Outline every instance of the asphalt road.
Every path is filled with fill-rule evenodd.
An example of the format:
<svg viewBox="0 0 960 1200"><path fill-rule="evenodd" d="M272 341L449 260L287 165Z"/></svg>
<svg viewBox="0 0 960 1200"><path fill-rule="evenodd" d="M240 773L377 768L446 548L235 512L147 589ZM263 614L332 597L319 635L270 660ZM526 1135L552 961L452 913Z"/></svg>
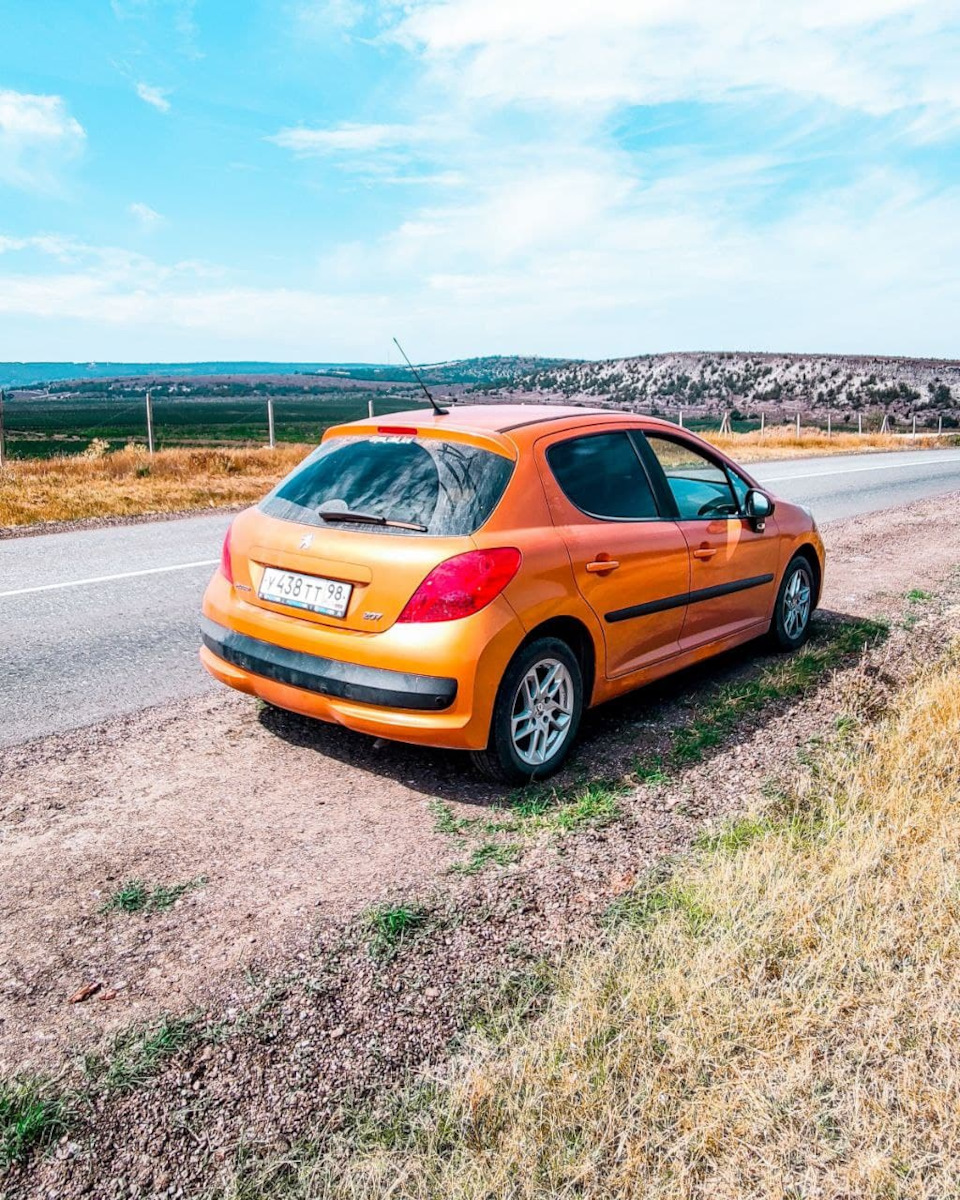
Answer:
<svg viewBox="0 0 960 1200"><path fill-rule="evenodd" d="M196 694L216 685L199 666L197 620L202 592L215 565L229 515L213 516L2 540L0 544L0 746L8 746ZM752 466L750 471L776 495L810 505L820 523L901 505L960 490L960 452L954 449L771 462Z"/></svg>

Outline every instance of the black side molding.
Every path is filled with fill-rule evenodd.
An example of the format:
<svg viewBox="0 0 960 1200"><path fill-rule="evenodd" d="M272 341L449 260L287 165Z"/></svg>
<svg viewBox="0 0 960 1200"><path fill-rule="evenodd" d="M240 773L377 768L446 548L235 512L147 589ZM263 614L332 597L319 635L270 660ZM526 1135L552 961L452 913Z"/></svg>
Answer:
<svg viewBox="0 0 960 1200"><path fill-rule="evenodd" d="M774 575L769 574L716 585L702 589L631 606L605 614L605 620L610 623L614 623L712 599L725 595L765 585L773 581Z"/></svg>
<svg viewBox="0 0 960 1200"><path fill-rule="evenodd" d="M456 698L457 683L456 679L429 676L359 665L287 649L228 629L205 617L201 617L202 643L214 654L228 663L262 677L319 694L384 707L426 711L439 711L450 707Z"/></svg>

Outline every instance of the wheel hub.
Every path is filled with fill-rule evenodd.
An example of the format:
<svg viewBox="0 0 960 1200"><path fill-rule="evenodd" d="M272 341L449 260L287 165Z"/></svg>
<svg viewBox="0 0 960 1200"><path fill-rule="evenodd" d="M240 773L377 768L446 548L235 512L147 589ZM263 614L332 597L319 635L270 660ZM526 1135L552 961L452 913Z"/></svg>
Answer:
<svg viewBox="0 0 960 1200"><path fill-rule="evenodd" d="M798 568L791 578L784 596L784 605L783 624L787 636L792 639L797 638L803 631L808 623L811 611L812 589L811 579L805 568Z"/></svg>
<svg viewBox="0 0 960 1200"><path fill-rule="evenodd" d="M534 664L521 681L515 696L511 717L511 735L515 752L522 762L531 767L540 766L555 755L567 739L572 719L574 704L573 680L566 665L558 659L548 658Z"/></svg>

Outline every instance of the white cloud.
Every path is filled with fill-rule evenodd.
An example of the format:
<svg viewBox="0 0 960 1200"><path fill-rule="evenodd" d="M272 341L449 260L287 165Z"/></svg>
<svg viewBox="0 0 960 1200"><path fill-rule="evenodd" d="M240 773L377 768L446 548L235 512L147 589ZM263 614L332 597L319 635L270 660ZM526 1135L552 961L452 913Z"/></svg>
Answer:
<svg viewBox="0 0 960 1200"><path fill-rule="evenodd" d="M134 202L129 205L129 211L137 220L144 229L151 230L164 223L165 218L158 212L150 206L141 202Z"/></svg>
<svg viewBox="0 0 960 1200"><path fill-rule="evenodd" d="M332 128L314 128L298 127L286 128L266 139L300 157L322 156L332 154L364 153L376 150L406 148L426 142L435 134L428 127L413 125L344 123Z"/></svg>
<svg viewBox="0 0 960 1200"><path fill-rule="evenodd" d="M343 32L351 30L363 19L366 9L362 0L305 0L294 7L294 16L299 30L311 36L326 36L333 30Z"/></svg>
<svg viewBox="0 0 960 1200"><path fill-rule="evenodd" d="M905 353L947 357L955 351L956 314L960 309L960 221L960 189L932 192L908 175L870 171L852 185L808 198L774 220L759 224L716 204L717 176L705 171L651 185L621 178L600 160L555 175L499 181L465 207L432 206L374 245L347 247L294 287L250 287L224 272L190 262L163 263L116 247L95 247L58 237L0 239L0 357L271 357L303 359L382 359L401 325L423 360L480 352L532 352L590 356L672 349L779 349ZM729 164L727 186L739 187L751 174L746 162L742 182Z"/></svg>
<svg viewBox="0 0 960 1200"><path fill-rule="evenodd" d="M146 103L163 113L169 112L171 107L170 102L167 98L170 90L150 85L144 82L137 82L136 89L138 96Z"/></svg>
<svg viewBox="0 0 960 1200"><path fill-rule="evenodd" d="M960 43L954 0L785 0L777 5L751 0L598 0L588 5L579 0L422 0L404 7L391 35L427 57L439 80L462 96L499 104L545 102L566 106L589 104L602 108L693 100L730 100L748 92L794 94L878 115L906 109L945 108L955 114L960 110L960 78L955 68Z"/></svg>
<svg viewBox="0 0 960 1200"><path fill-rule="evenodd" d="M0 89L0 182L21 188L42 191L57 190L62 165L81 154L87 135L79 122L69 113L62 96L21 93L7 89Z"/></svg>

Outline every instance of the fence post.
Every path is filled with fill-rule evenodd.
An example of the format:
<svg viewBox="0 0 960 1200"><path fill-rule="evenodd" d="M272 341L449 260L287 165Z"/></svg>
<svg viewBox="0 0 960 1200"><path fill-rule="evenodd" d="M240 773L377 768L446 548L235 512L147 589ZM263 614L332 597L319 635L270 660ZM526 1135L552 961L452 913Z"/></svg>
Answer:
<svg viewBox="0 0 960 1200"><path fill-rule="evenodd" d="M273 399L268 397L267 402L268 432L269 447L272 449L276 447L275 431L274 410Z"/></svg>
<svg viewBox="0 0 960 1200"><path fill-rule="evenodd" d="M801 435L801 418L799 409L796 414L796 437L799 442Z"/></svg>
<svg viewBox="0 0 960 1200"><path fill-rule="evenodd" d="M827 436L830 437L832 433L832 426L831 413L828 408L827 419Z"/></svg>
<svg viewBox="0 0 960 1200"><path fill-rule="evenodd" d="M858 413L858 435L862 435L863 431L862 426L862 413Z"/></svg>
<svg viewBox="0 0 960 1200"><path fill-rule="evenodd" d="M684 418L682 406L679 411L679 416L678 423L680 428L684 428Z"/></svg>
<svg viewBox="0 0 960 1200"><path fill-rule="evenodd" d="M152 401L151 391L147 390L145 400L146 408L146 420L147 430L148 450L150 455L154 455L154 437L153 424Z"/></svg>
<svg viewBox="0 0 960 1200"><path fill-rule="evenodd" d="M942 428L943 418L941 413L938 419L938 436L942 436Z"/></svg>
<svg viewBox="0 0 960 1200"><path fill-rule="evenodd" d="M917 420L915 412L912 418L912 439L916 440L917 432Z"/></svg>
<svg viewBox="0 0 960 1200"><path fill-rule="evenodd" d="M760 437L763 438L765 433L765 412L761 410L760 417Z"/></svg>
<svg viewBox="0 0 960 1200"><path fill-rule="evenodd" d="M5 460L5 441L4 418L4 390L0 387L0 469L4 468Z"/></svg>
<svg viewBox="0 0 960 1200"><path fill-rule="evenodd" d="M374 416L374 402L372 397L368 399L368 417L372 419Z"/></svg>

